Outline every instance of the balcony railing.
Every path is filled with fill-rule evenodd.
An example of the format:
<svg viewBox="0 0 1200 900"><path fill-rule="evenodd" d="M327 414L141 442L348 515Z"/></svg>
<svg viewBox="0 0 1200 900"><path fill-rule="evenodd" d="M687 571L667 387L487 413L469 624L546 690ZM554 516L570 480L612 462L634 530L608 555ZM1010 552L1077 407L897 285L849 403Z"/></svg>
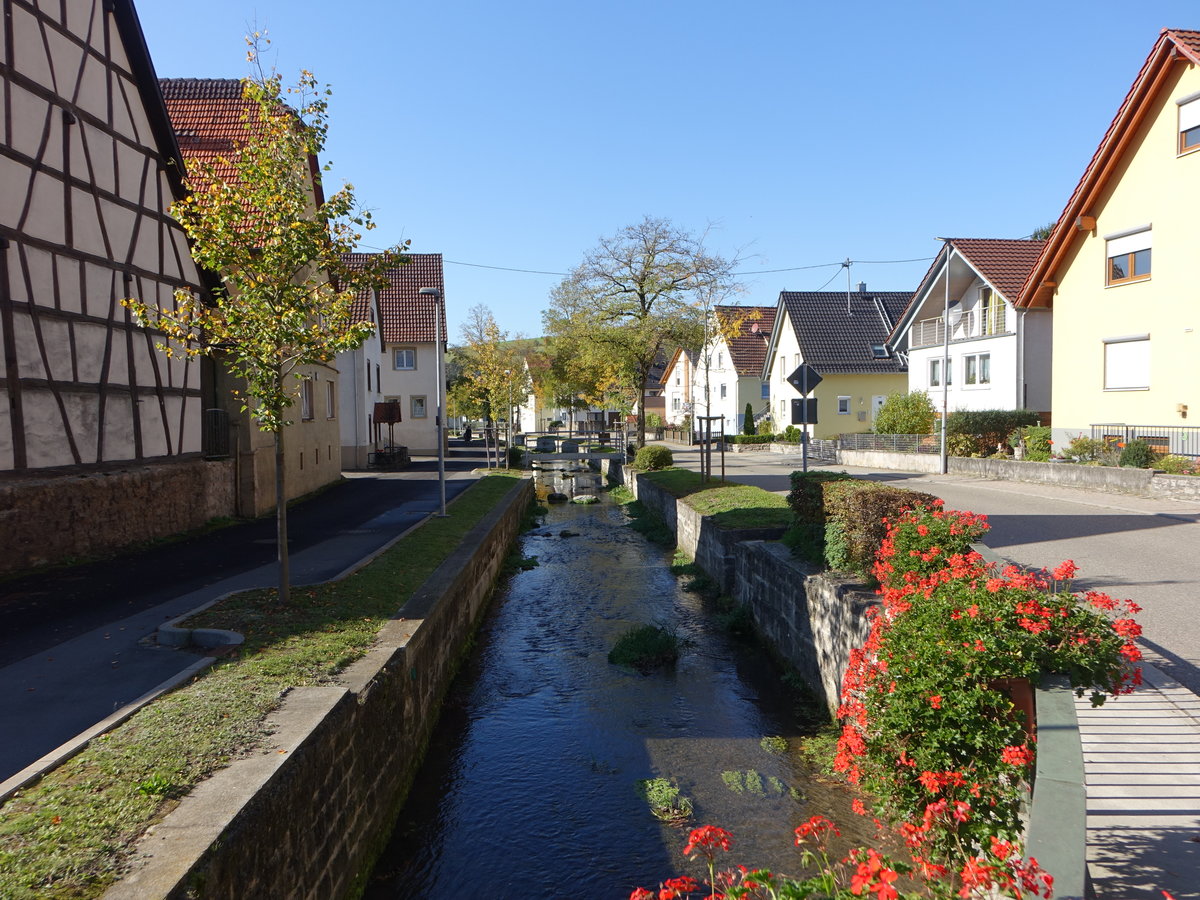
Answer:
<svg viewBox="0 0 1200 900"><path fill-rule="evenodd" d="M984 309L974 309L964 312L958 317L951 315L952 326L950 336L951 342L1008 333L1006 318L1006 306L1002 303L995 303ZM915 348L939 345L945 342L944 320L942 316L917 321L911 330L910 347Z"/></svg>

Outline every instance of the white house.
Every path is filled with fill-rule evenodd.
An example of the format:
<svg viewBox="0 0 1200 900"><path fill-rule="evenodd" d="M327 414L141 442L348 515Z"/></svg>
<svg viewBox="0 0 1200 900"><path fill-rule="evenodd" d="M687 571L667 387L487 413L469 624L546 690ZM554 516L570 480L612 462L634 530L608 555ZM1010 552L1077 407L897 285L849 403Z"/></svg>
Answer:
<svg viewBox="0 0 1200 900"><path fill-rule="evenodd" d="M927 391L936 406L941 407L944 399L946 410L1029 409L1048 416L1051 406L1051 315L1047 309L1018 309L1014 304L1045 243L1039 240L974 239L947 239L889 338L889 346L908 359L908 389ZM944 326L948 308L949 340Z"/></svg>
<svg viewBox="0 0 1200 900"><path fill-rule="evenodd" d="M680 348L675 350L664 369L660 379L661 393L664 403L664 420L668 425L677 427L683 424L684 419L693 416L696 402L695 385L699 353Z"/></svg>
<svg viewBox="0 0 1200 900"><path fill-rule="evenodd" d="M361 319L377 322L377 334L355 350L339 354L336 364L342 376L341 456L343 467L364 468L369 452L388 446L405 446L412 455L436 455L437 356L439 327L443 353L446 340L443 267L441 253L414 253L405 255L407 262L388 271L388 287L356 299L355 315ZM399 413L399 421L388 422L390 409ZM437 290L437 295L421 294L423 287ZM359 257L367 254L350 254L349 262Z"/></svg>
<svg viewBox="0 0 1200 900"><path fill-rule="evenodd" d="M754 417L761 417L770 412L769 382L762 378L767 346L774 324L776 307L740 306L717 306L715 310L709 339L695 360L693 382L693 407L697 416L724 416L724 434L740 433L744 423L746 403L750 404ZM720 422L712 425L715 431L720 428Z"/></svg>

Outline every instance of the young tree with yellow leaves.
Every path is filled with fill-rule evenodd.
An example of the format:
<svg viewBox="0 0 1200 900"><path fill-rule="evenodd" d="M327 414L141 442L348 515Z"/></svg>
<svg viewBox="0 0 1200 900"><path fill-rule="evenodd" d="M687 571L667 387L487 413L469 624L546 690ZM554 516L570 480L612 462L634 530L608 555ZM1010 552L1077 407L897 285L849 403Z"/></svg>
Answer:
<svg viewBox="0 0 1200 900"><path fill-rule="evenodd" d="M236 393L261 430L274 435L280 602L290 600L284 469L284 432L300 389L300 367L329 363L339 352L359 346L375 330L372 322L353 321L350 304L358 291L385 285L384 272L402 261L399 248L372 256L370 265L350 269L342 255L354 250L364 231L374 227L370 214L358 208L351 185L323 197L318 157L327 137L327 87L321 87L310 72L302 72L296 85L285 90L277 73L265 73L259 64L259 34L248 40L255 76L242 82L246 101L245 136L234 153L205 162L189 161L187 179L190 195L172 205L171 213L187 232L195 261L221 279L211 296L196 296L184 289L176 293L173 308L150 306L134 298L124 301L143 325L163 335L158 348L167 354L214 355L242 384Z"/></svg>

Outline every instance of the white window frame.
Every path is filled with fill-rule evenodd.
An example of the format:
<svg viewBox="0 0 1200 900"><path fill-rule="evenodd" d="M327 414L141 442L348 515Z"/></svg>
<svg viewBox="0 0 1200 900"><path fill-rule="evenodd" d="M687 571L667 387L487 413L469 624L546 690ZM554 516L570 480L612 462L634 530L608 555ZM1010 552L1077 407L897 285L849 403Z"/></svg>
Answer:
<svg viewBox="0 0 1200 900"><path fill-rule="evenodd" d="M410 408L411 418L416 419L423 419L428 417L427 395L410 395Z"/></svg>
<svg viewBox="0 0 1200 900"><path fill-rule="evenodd" d="M850 415L851 411L851 396L837 396L837 411L838 415Z"/></svg>
<svg viewBox="0 0 1200 900"><path fill-rule="evenodd" d="M393 369L399 371L415 371L417 368L417 356L415 347L401 347L393 349ZM401 365L401 354L409 354L410 364L406 365Z"/></svg>
<svg viewBox="0 0 1200 900"><path fill-rule="evenodd" d="M990 387L991 382L990 371L990 353L975 353L962 356L963 372L963 384L965 388L981 388Z"/></svg>
<svg viewBox="0 0 1200 900"><path fill-rule="evenodd" d="M939 356L929 359L929 383L930 387L943 387L940 374L944 357ZM952 376L953 370L952 359L946 359L947 364L945 368L948 374L946 385L953 386L953 380Z"/></svg>
<svg viewBox="0 0 1200 900"><path fill-rule="evenodd" d="M332 420L336 418L336 383L331 379L325 381L326 387L326 418Z"/></svg>
<svg viewBox="0 0 1200 900"><path fill-rule="evenodd" d="M314 417L314 398L313 377L309 376L305 376L301 378L300 393L301 421L312 421Z"/></svg>
<svg viewBox="0 0 1200 900"><path fill-rule="evenodd" d="M1103 391L1134 391L1150 389L1150 334L1108 338L1103 340Z"/></svg>
<svg viewBox="0 0 1200 900"><path fill-rule="evenodd" d="M719 395L720 399L727 399L727 383L721 383L719 387Z"/></svg>

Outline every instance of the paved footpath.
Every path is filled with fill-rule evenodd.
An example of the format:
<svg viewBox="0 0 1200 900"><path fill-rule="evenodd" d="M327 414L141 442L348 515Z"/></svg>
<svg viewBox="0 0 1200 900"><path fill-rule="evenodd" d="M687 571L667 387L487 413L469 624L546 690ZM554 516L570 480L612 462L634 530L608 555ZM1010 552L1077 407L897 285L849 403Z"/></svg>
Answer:
<svg viewBox="0 0 1200 900"><path fill-rule="evenodd" d="M6 624L0 639L0 797L28 776L70 753L82 739L107 730L152 694L184 681L212 661L194 652L159 646L153 639L158 626L232 591L277 584L273 516L138 553L0 583L0 612ZM292 583L299 586L333 579L380 550L440 507L435 461L418 459L408 470L385 473L348 473L346 480L289 511ZM473 468L484 463L481 448L454 449L447 463L447 496L451 499L476 479Z"/></svg>
<svg viewBox="0 0 1200 900"><path fill-rule="evenodd" d="M1085 767L1089 871L1098 900L1162 900L1164 888L1178 900L1200 900L1200 697L1173 676L1197 686L1197 656L1191 636L1198 624L1196 567L1200 551L1200 503L1157 500L1050 486L988 481L962 476L924 475L814 463L809 468L833 469L943 495L949 506L988 513L994 527L987 543L1003 556L1026 566L1052 566L1066 558L1089 561L1085 569L1106 573L1097 583L1086 584L1146 604L1144 648L1153 664L1144 665L1144 687L1093 710L1086 697L1077 701ZM782 494L790 490L789 473L800 468L800 457L760 454L730 454L725 457L726 477ZM699 470L698 451L669 444L679 465ZM1150 545L1132 543L1143 535L1150 536Z"/></svg>

